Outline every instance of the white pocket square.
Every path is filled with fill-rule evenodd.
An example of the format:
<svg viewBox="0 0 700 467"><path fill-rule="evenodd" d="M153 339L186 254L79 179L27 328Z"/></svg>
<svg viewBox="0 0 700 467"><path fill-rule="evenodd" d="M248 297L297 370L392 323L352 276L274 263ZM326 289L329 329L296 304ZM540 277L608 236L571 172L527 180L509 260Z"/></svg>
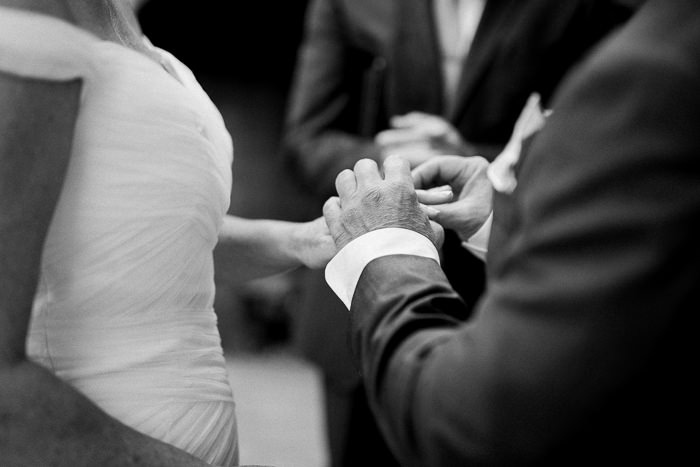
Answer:
<svg viewBox="0 0 700 467"><path fill-rule="evenodd" d="M503 150L487 169L487 175L495 190L507 194L512 193L517 185L517 181L514 169L520 158L523 141L537 132L544 126L547 117L551 114L551 110L542 110L541 101L539 94L533 93L528 99L515 125L511 137Z"/></svg>

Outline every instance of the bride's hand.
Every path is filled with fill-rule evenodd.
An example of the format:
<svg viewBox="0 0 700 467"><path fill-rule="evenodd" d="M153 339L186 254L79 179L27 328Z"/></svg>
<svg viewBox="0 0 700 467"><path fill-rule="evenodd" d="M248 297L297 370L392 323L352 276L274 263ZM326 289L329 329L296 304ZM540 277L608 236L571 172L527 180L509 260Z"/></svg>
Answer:
<svg viewBox="0 0 700 467"><path fill-rule="evenodd" d="M312 221L298 224L294 232L294 238L295 252L300 262L305 266L314 269L323 268L333 257L337 252L336 246L326 224L325 220L322 216Z"/></svg>

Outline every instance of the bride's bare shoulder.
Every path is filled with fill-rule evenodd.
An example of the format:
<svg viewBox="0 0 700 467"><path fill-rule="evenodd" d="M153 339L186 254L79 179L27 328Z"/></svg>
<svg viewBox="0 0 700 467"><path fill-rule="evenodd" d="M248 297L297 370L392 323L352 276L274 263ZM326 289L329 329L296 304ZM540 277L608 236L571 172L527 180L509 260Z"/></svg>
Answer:
<svg viewBox="0 0 700 467"><path fill-rule="evenodd" d="M67 0L0 0L0 7L5 7L19 9L38 13L53 16L67 21L74 22L67 3Z"/></svg>

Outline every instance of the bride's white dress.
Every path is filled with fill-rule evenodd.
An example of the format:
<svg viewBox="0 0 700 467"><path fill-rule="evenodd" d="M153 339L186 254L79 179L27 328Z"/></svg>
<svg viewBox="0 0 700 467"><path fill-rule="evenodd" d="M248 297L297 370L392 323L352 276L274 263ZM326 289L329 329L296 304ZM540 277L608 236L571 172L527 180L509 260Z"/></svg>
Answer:
<svg viewBox="0 0 700 467"><path fill-rule="evenodd" d="M222 220L228 208L231 185L232 143L220 114L187 68L162 49L152 49L175 71L176 77L150 57L115 43L103 41L62 20L0 7L0 71L7 74L49 80L83 79L82 95L69 168L45 246L40 279L27 345L29 356L78 389L113 417L144 433L177 446L209 462L228 466L237 463L237 440L234 406L213 309L214 288L212 252Z"/></svg>

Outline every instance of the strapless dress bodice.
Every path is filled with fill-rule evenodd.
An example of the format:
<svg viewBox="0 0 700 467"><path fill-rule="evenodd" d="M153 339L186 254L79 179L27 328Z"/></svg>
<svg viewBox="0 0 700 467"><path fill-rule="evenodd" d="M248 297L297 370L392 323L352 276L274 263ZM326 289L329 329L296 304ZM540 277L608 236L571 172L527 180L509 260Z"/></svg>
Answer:
<svg viewBox="0 0 700 467"><path fill-rule="evenodd" d="M188 69L168 53L153 46L154 53L167 67L139 52L111 42L102 41L61 20L4 8L0 10L0 71L34 78L64 80L81 78L83 86L70 163L44 248L40 277L27 344L29 356L84 393L109 414L140 431L177 446L217 465L234 465L237 453L234 407L213 307L214 293L213 249L230 200L233 147L222 117Z"/></svg>

